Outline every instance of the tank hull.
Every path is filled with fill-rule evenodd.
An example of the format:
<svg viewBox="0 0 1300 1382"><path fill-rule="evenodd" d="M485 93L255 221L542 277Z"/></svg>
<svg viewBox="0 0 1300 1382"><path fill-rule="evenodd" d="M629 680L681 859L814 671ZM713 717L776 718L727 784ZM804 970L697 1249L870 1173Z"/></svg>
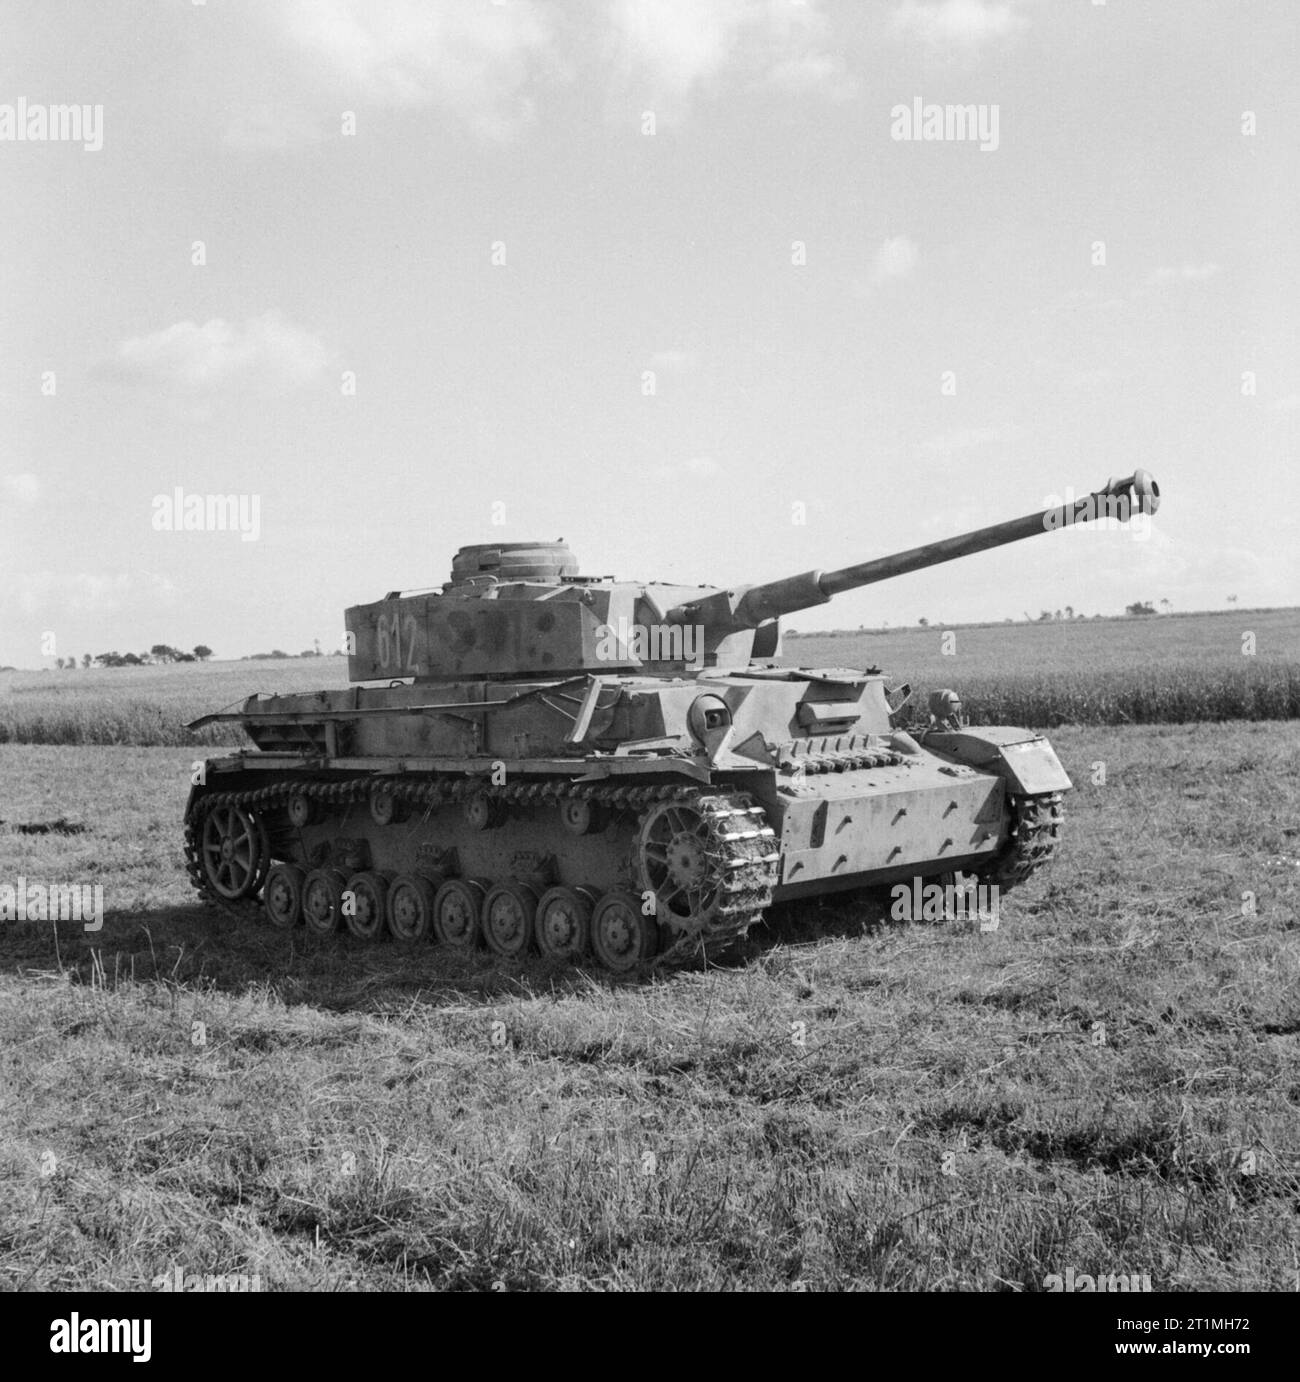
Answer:
<svg viewBox="0 0 1300 1382"><path fill-rule="evenodd" d="M326 876L345 892L422 887L451 906L471 892L483 914L532 912L530 944L537 944L542 900L556 893L587 899L608 931L614 926L600 909L611 898L624 924L633 901L642 915L635 959L733 941L779 902L927 878L967 875L1012 886L1050 857L1060 833L1060 795L1070 784L1046 741L1029 731L1003 728L910 734L893 729L882 680L876 673L772 671L762 676L725 675L702 680L629 676L558 682L479 682L363 689L251 700L239 717L257 749L210 760L186 810L191 873L200 892L230 908L252 910L269 877L293 907L293 888ZM1022 822L1027 802L1043 808L1031 850ZM353 929L344 911L335 924ZM244 855L258 860L241 873Z"/></svg>

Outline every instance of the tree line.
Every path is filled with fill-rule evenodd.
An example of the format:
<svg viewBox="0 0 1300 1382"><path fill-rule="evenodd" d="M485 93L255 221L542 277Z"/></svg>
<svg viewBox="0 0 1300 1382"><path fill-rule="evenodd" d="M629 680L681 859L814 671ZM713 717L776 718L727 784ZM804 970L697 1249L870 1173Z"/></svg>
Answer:
<svg viewBox="0 0 1300 1382"><path fill-rule="evenodd" d="M146 653L120 653L115 650L92 656L89 652L82 655L80 666L87 670L93 665L109 667L153 665L177 662L204 662L213 655L213 650L204 644L196 645L191 652L161 644L156 644ZM69 670L77 668L79 662L75 656L56 658L56 667Z"/></svg>

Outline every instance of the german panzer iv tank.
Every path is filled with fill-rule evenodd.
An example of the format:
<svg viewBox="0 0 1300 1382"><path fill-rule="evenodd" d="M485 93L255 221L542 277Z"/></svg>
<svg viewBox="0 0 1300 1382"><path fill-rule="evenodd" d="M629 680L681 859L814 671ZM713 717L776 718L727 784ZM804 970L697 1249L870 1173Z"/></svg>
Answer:
<svg viewBox="0 0 1300 1382"><path fill-rule="evenodd" d="M1072 503L858 565L729 589L582 577L563 542L464 546L441 593L394 594L347 610L349 677L351 689L248 698L239 712L204 716L191 725L238 721L257 748L207 761L185 809L185 847L191 881L206 899L283 927L440 943L580 962L589 952L613 972L735 940L781 901L952 874L1008 890L1050 859L1061 835L1063 793L1072 785L1046 738L1023 728L965 726L953 691L933 693L927 727L900 728L907 687L889 691L882 671L778 667L779 616L821 604L840 592L1101 516L1156 512L1160 491L1143 470Z"/></svg>

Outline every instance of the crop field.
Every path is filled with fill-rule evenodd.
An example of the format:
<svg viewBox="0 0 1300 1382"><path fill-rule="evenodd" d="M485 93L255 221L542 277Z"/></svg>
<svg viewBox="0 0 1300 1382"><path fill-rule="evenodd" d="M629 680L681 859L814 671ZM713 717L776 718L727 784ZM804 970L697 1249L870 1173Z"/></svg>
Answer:
<svg viewBox="0 0 1300 1382"><path fill-rule="evenodd" d="M1243 719L1285 719L1300 716L1300 610L1290 609L974 626L786 637L785 661L804 666L880 666L898 683L909 682L916 693L913 703L923 714L929 691L949 685L957 689L972 723L1032 726L1170 723Z"/></svg>
<svg viewBox="0 0 1300 1382"><path fill-rule="evenodd" d="M971 722L1053 727L1063 724L1188 723L1193 721L1300 718L1300 609L924 629L788 638L783 661L804 666L881 666L896 683L909 682L915 690L912 706L923 718L928 691L947 685L959 690ZM246 742L237 727L223 724L187 732L185 722L218 709L235 708L252 692L306 691L347 686L346 658L335 657L63 671L0 673L0 743L132 745L144 746L237 745Z"/></svg>
<svg viewBox="0 0 1300 1382"><path fill-rule="evenodd" d="M343 939L317 941L226 918L191 901L179 841L191 753L182 748L0 744L0 877L101 884L107 915L99 932L42 921L0 924L0 1282L9 1286L142 1288L175 1271L256 1279L261 1288L822 1288L1040 1291L1051 1273L1142 1275L1158 1290L1297 1290L1300 1264L1300 724L1062 727L1052 739L1073 779L1064 846L1050 868L1004 900L999 926L895 923L878 897L781 910L723 963L623 977ZM205 668L167 684L179 706L202 680L237 695L230 668ZM315 663L274 670L319 677Z"/></svg>
<svg viewBox="0 0 1300 1382"><path fill-rule="evenodd" d="M219 662L35 672L0 672L0 742L160 746L193 744L232 745L248 742L235 726L214 725L193 733L183 728L188 721L224 709L238 709L247 696L259 692L309 691L347 686L347 659L339 655L318 658Z"/></svg>

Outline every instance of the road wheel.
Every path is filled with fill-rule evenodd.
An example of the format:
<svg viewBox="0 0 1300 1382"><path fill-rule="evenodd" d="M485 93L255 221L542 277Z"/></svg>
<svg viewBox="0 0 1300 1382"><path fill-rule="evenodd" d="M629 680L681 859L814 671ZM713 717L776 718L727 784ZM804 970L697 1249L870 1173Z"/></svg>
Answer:
<svg viewBox="0 0 1300 1382"><path fill-rule="evenodd" d="M371 871L354 874L347 884L347 891L352 894L352 907L344 907L344 919L350 933L359 939L374 940L383 935L386 912L387 881L382 874Z"/></svg>
<svg viewBox="0 0 1300 1382"><path fill-rule="evenodd" d="M605 895L596 906L592 918L592 944L597 957L604 967L615 973L627 972L652 956L658 949L659 927L655 917L643 914L641 897L629 891L617 890Z"/></svg>
<svg viewBox="0 0 1300 1382"><path fill-rule="evenodd" d="M507 958L521 956L528 950L534 929L534 918L537 906L537 893L531 888L516 881L496 884L487 894L482 907L482 920L484 936L488 947L497 954Z"/></svg>
<svg viewBox="0 0 1300 1382"><path fill-rule="evenodd" d="M580 959L588 953L591 938L592 898L586 891L558 885L545 892L538 903L534 926L538 949L541 954L554 960L571 961Z"/></svg>
<svg viewBox="0 0 1300 1382"><path fill-rule="evenodd" d="M388 929L395 939L405 942L418 942L426 939L431 932L437 886L428 879L414 874L401 874L392 880L387 892L386 912Z"/></svg>
<svg viewBox="0 0 1300 1382"><path fill-rule="evenodd" d="M304 878L303 870L292 864L280 862L273 865L269 870L263 892L263 898L268 919L276 928L289 929L303 921L302 905Z"/></svg>
<svg viewBox="0 0 1300 1382"><path fill-rule="evenodd" d="M438 889L435 899L433 926L435 936L440 943L459 949L471 949L477 946L481 938L481 908L487 889L481 881L468 879L450 879Z"/></svg>
<svg viewBox="0 0 1300 1382"><path fill-rule="evenodd" d="M308 873L303 884L302 909L305 923L309 931L320 936L329 935L338 929L342 914L342 896L347 880L341 872L332 868L321 868Z"/></svg>

